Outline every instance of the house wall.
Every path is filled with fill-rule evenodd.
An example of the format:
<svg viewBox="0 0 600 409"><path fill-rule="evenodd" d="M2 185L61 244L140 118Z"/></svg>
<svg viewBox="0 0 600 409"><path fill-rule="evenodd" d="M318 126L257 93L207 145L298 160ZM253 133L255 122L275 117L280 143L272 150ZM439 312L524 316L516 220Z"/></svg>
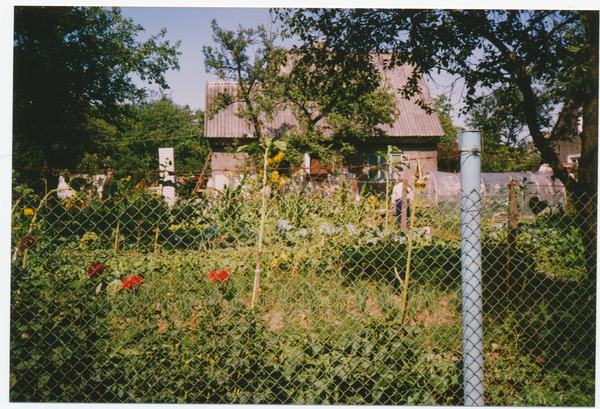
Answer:
<svg viewBox="0 0 600 409"><path fill-rule="evenodd" d="M218 190L222 190L225 184L231 184L236 187L239 182L239 177L233 175L229 179L226 174L230 172L234 173L240 170L246 170L250 167L251 169L253 165L248 163L248 155L245 153L235 153L226 151L226 145L216 144L211 144L212 154L211 160L212 162L212 176L207 186Z"/></svg>
<svg viewBox="0 0 600 409"><path fill-rule="evenodd" d="M556 149L559 159L561 163L573 162L572 157L579 157L581 154L581 140L579 136L574 136L571 141L559 141L557 144Z"/></svg>
<svg viewBox="0 0 600 409"><path fill-rule="evenodd" d="M367 181L367 171L368 155L378 151L387 152L388 145L396 146L402 153L410 157L409 166L404 166L404 173L405 177L412 177L417 170L417 159L421 159L423 166L423 172L432 171L437 171L437 146L438 138L412 138L415 140L405 140L409 138L403 138L402 143L397 139L386 140L357 146L357 155L348 159L349 171L355 174L359 181Z"/></svg>
<svg viewBox="0 0 600 409"><path fill-rule="evenodd" d="M396 138L386 138L373 140L357 146L357 154L345 161L344 166L348 166L348 171L355 175L354 179L357 183L368 182L367 177L367 156L377 151L387 151L388 144L394 146L401 150L403 154L410 157L409 166L404 166L404 176L412 186L415 179L414 175L417 170L417 158L423 162L423 173L430 171L437 171L437 144L439 137L427 137L409 138L403 137L402 139ZM211 188L222 190L226 183L236 187L239 180L234 173L242 170L256 169L256 166L248 162L247 153L234 153L225 148L233 142L229 138L225 141L211 141L212 155L212 177L208 184ZM234 172L233 177L227 177L227 172ZM308 166L313 171L313 163ZM305 166L311 162L306 162ZM327 176L325 171L323 176Z"/></svg>

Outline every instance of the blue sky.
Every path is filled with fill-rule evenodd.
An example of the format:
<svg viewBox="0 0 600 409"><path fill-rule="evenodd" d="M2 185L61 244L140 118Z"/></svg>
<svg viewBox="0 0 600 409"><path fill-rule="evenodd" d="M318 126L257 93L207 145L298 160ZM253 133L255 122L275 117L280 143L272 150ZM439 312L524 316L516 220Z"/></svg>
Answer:
<svg viewBox="0 0 600 409"><path fill-rule="evenodd" d="M237 30L240 24L245 28L255 28L262 24L268 31L270 17L268 8L185 8L173 7L169 8L157 7L121 7L124 17L132 18L135 23L144 26L146 38L139 38L143 41L151 35L158 33L163 26L168 30L165 39L173 43L178 40L182 42L179 49L182 53L179 57L180 71L171 70L166 75L167 82L171 88L165 92L179 105L189 105L193 110L205 108L205 81L218 81L216 76L206 73L202 48L206 45L214 45L212 37L211 21L215 18L220 27L230 30ZM274 30L281 25L277 22L272 25Z"/></svg>

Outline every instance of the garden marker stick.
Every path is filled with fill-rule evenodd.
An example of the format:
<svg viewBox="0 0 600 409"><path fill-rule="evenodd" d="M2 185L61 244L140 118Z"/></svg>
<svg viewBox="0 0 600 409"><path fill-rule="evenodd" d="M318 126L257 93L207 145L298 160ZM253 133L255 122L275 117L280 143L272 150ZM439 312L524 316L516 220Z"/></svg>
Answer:
<svg viewBox="0 0 600 409"><path fill-rule="evenodd" d="M256 266L251 308L254 308L258 301L258 294L260 286L260 275L261 271L260 256L262 249L262 245L266 215L266 195L267 191L266 187L267 183L267 168L268 154L270 146L270 143L266 143L264 155L263 173L262 194L261 219L259 234L256 251Z"/></svg>
<svg viewBox="0 0 600 409"><path fill-rule="evenodd" d="M409 238L408 247L407 262L405 278L403 283L404 285L403 295L402 302L402 320L401 318L402 325L405 325L406 318L407 312L408 292L408 288L410 273L410 269L412 254L413 241L414 221L414 199L410 204L411 209Z"/></svg>
<svg viewBox="0 0 600 409"><path fill-rule="evenodd" d="M114 254L116 255L118 250L118 246L120 225L120 219L118 219L117 222L116 232L115 241Z"/></svg>
<svg viewBox="0 0 600 409"><path fill-rule="evenodd" d="M158 250L158 242L160 229L159 228L159 224L157 221L157 228L154 230L156 231L154 247L154 253L155 257L156 257Z"/></svg>
<svg viewBox="0 0 600 409"><path fill-rule="evenodd" d="M390 155L391 151L391 146L388 145L387 152L386 160L387 164L386 171L386 197L385 199L388 204L390 200L389 189L389 184L391 168L390 169L391 157ZM386 209L385 214L385 221L384 228L386 237L389 231L388 221L389 217L389 212L385 206L384 209Z"/></svg>
<svg viewBox="0 0 600 409"><path fill-rule="evenodd" d="M242 152L247 151L250 156L259 152L264 152L263 171L262 197L261 216L261 220L257 245L256 250L256 263L255 276L251 308L254 308L257 302L260 285L260 275L261 271L260 256L261 255L265 221L266 217L267 196L267 167L269 163L268 156L271 146L275 145L281 153L286 149L286 143L282 141L273 141L273 138L269 138L265 137L263 143L255 142L238 148L237 152Z"/></svg>
<svg viewBox="0 0 600 409"><path fill-rule="evenodd" d="M23 198L19 198L15 203L13 207L12 206L11 215L11 219L13 215L15 210L22 199Z"/></svg>

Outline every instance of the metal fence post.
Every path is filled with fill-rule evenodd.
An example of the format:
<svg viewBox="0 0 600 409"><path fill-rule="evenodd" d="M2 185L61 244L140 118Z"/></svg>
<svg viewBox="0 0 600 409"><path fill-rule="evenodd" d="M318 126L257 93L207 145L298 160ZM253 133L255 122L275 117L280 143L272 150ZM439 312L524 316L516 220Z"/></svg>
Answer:
<svg viewBox="0 0 600 409"><path fill-rule="evenodd" d="M462 295L463 359L464 371L464 406L484 406L483 373L482 286L481 233L481 198L480 194L481 172L481 156L482 142L481 133L477 131L464 131L459 134L458 141L461 154L461 253Z"/></svg>

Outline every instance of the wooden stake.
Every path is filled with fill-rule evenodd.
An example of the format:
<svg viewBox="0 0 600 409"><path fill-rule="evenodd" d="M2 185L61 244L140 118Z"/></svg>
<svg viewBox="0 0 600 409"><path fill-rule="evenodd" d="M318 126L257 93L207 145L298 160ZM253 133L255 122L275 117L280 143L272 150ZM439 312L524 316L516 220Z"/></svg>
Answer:
<svg viewBox="0 0 600 409"><path fill-rule="evenodd" d="M517 196L516 194L517 180L512 178L508 183L509 190L508 223L507 228L508 232L507 237L507 249L506 256L507 260L506 265L507 270L506 279L506 293L507 299L511 300L511 275L512 273L511 262L513 254L513 247L516 240L516 231L518 219L517 214Z"/></svg>

